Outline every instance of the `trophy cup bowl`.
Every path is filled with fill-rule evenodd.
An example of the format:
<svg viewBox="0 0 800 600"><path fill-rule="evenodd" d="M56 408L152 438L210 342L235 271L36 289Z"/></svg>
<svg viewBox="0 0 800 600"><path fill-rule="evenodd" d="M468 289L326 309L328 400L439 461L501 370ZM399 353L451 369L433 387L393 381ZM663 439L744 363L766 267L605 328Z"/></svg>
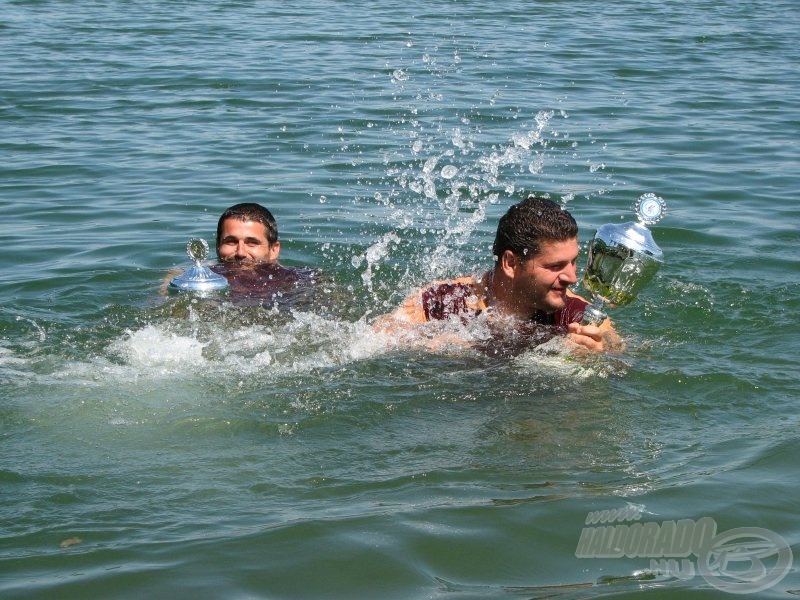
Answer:
<svg viewBox="0 0 800 600"><path fill-rule="evenodd" d="M201 263L208 255L209 249L208 244L203 238L191 238L188 242L186 248L187 254L194 263L194 265L170 281L170 286L181 291L196 292L202 294L222 290L228 287L228 281L222 276L212 271Z"/></svg>
<svg viewBox="0 0 800 600"><path fill-rule="evenodd" d="M653 239L650 231L645 225L656 223L663 218L666 207L664 201L654 194L645 194L639 198L635 208L640 221L620 224L607 224L600 227L590 243L583 284L592 296L592 304L585 309L582 324L600 324L607 316L603 309L606 305L612 308L624 306L632 302L657 272L663 262L663 253Z"/></svg>

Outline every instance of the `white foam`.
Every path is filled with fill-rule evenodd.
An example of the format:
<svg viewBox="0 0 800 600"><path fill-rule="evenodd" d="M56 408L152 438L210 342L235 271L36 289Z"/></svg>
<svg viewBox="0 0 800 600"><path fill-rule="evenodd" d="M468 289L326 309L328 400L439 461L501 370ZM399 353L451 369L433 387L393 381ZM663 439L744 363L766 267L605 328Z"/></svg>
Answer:
<svg viewBox="0 0 800 600"><path fill-rule="evenodd" d="M31 376L25 370L28 364L28 360L19 357L10 349L0 346L0 382L11 381L19 382L28 380Z"/></svg>
<svg viewBox="0 0 800 600"><path fill-rule="evenodd" d="M171 333L162 327L154 325L147 325L143 329L135 331L129 331L125 337L112 344L112 351L121 357L128 365L144 370L154 371L161 374L169 374L204 367L206 362L203 356L203 350L206 344L193 337Z"/></svg>
<svg viewBox="0 0 800 600"><path fill-rule="evenodd" d="M541 345L524 352L514 358L513 363L519 370L523 371L540 373L544 371L550 377L567 380L583 380L600 376L605 377L605 372L590 361L584 361L572 354L565 338L559 337L550 340Z"/></svg>
<svg viewBox="0 0 800 600"><path fill-rule="evenodd" d="M17 357L13 351L7 348L0 346L0 367L5 367L9 365L21 365L27 362L23 359Z"/></svg>
<svg viewBox="0 0 800 600"><path fill-rule="evenodd" d="M109 376L127 379L175 377L185 378L208 378L218 381L244 378L263 383L285 375L309 372L316 369L334 367L374 356L386 350L388 346L384 337L374 331L364 320L354 323L332 319L306 312L291 312L291 319L270 326L264 324L233 326L225 321L205 323L187 332L176 332L181 326L188 327L187 323L164 322L150 324L139 330L127 332L109 346L111 354L122 361L121 365L107 364L103 370ZM78 366L69 369L75 373Z"/></svg>

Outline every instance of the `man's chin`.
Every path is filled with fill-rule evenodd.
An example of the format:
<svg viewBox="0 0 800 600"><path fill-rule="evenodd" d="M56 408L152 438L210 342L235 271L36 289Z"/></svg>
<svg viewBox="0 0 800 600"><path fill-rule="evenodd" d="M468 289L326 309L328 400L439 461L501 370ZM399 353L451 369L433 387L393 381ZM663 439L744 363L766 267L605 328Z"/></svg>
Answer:
<svg viewBox="0 0 800 600"><path fill-rule="evenodd" d="M258 262L251 258L242 258L232 257L230 258L221 258L220 261L225 263L234 264L254 264Z"/></svg>
<svg viewBox="0 0 800 600"><path fill-rule="evenodd" d="M560 310L566 307L566 292L561 293L553 292L548 296L548 303L550 311L553 312Z"/></svg>

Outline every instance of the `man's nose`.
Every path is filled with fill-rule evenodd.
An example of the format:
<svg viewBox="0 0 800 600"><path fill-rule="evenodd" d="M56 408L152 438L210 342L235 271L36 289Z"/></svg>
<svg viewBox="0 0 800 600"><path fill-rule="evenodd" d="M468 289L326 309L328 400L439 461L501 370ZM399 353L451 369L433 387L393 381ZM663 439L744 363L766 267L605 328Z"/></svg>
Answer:
<svg viewBox="0 0 800 600"><path fill-rule="evenodd" d="M577 282L577 265L571 263L561 274L562 280L570 284Z"/></svg>
<svg viewBox="0 0 800 600"><path fill-rule="evenodd" d="M236 252L236 256L239 257L243 257L247 256L246 251L245 243L241 240L237 245Z"/></svg>

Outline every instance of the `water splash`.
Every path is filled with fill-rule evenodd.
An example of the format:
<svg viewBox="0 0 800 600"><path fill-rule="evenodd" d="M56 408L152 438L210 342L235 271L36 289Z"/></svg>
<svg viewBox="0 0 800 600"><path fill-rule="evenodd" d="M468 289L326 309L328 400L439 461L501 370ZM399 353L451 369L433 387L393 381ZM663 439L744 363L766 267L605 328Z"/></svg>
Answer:
<svg viewBox="0 0 800 600"><path fill-rule="evenodd" d="M357 256L353 258L353 266L358 267L365 260L367 264L366 268L361 275L362 281L369 292L373 292L373 273L379 269L381 260L388 256L390 252L390 244L398 244L401 240L394 232L390 232L383 235L380 240L370 246L362 256Z"/></svg>
<svg viewBox="0 0 800 600"><path fill-rule="evenodd" d="M203 354L203 349L208 344L190 336L177 334L153 325L148 325L142 329L128 332L125 337L112 343L110 350L112 356L116 356L129 366L142 371L149 371L161 376L168 376L191 371L202 370L206 364Z"/></svg>
<svg viewBox="0 0 800 600"><path fill-rule="evenodd" d="M495 218L503 207L524 197L527 190L520 180L544 176L548 168L550 156L563 151L574 153L575 142L571 142L566 150L560 139L555 150L550 147L558 135L553 124L555 118L567 119L566 111L540 110L528 122L509 132L505 144L489 140L494 135L462 115L460 123L449 128L425 118L426 105L437 101L416 96L412 104L414 117L394 124L383 133L393 137L406 137L409 141L395 146L407 149L386 162L383 176L373 184L380 187L359 201L380 209L378 220L382 225L366 253L352 257L352 266L361 269L366 259L367 265L361 274L361 281L373 305L385 306L387 299L378 292L384 290L408 290L429 280L442 279L491 267L490 246L494 223L487 223L487 216ZM569 201L575 198L575 191L568 190ZM427 62L433 68L435 61L429 54ZM390 291L390 297L397 301L398 295ZM392 266L387 269L379 269L384 264ZM406 78L403 83L412 85Z"/></svg>

